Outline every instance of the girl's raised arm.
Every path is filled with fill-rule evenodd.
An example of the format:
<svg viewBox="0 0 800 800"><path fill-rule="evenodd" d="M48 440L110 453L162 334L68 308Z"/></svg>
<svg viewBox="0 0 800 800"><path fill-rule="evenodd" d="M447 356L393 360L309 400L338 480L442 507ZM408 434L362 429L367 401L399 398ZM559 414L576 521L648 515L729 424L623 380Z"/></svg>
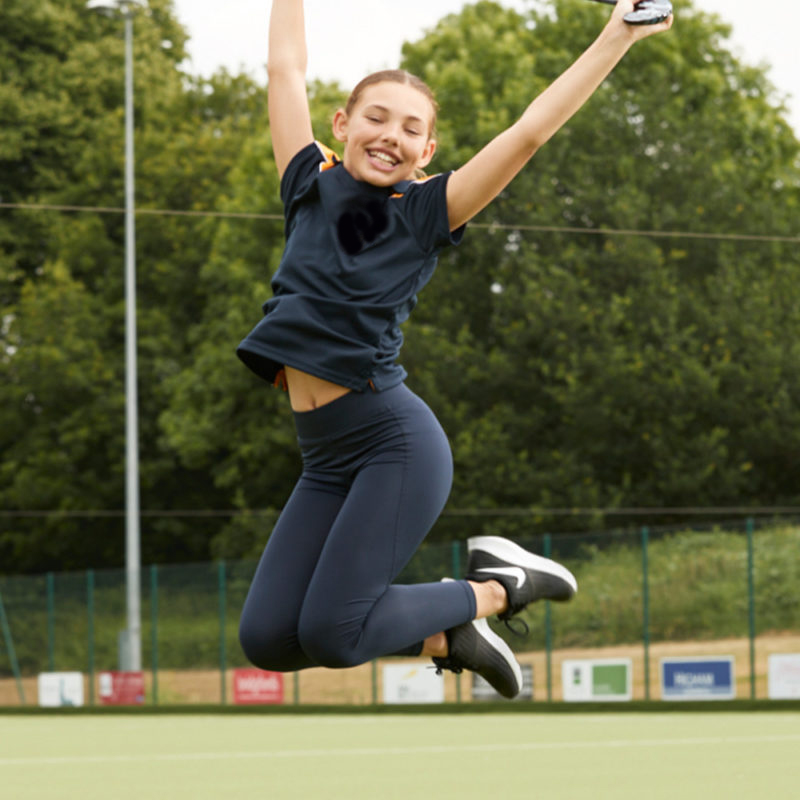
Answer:
<svg viewBox="0 0 800 800"><path fill-rule="evenodd" d="M281 177L294 155L313 141L313 135L306 86L307 54L303 4L303 0L273 0L269 27L268 82L268 105L272 143L278 173Z"/></svg>
<svg viewBox="0 0 800 800"><path fill-rule="evenodd" d="M546 141L579 110L621 59L633 43L646 36L666 30L672 25L672 17L658 25L636 26L626 24L622 17L633 9L633 0L619 0L610 21L596 41L547 89L533 101L518 121L490 142L450 177L447 187L447 202L450 228L454 230L469 220L493 200Z"/></svg>

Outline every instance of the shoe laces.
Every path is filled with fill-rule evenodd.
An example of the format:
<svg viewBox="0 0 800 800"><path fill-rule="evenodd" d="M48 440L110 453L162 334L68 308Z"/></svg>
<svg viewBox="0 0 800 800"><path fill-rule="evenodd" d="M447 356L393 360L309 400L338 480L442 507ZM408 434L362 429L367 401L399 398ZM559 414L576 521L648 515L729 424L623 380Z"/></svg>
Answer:
<svg viewBox="0 0 800 800"><path fill-rule="evenodd" d="M508 630L517 637L524 638L530 631L528 624L522 619L518 617L516 618L511 617L503 619L503 621ZM513 621L517 625L512 625Z"/></svg>
<svg viewBox="0 0 800 800"><path fill-rule="evenodd" d="M453 660L450 656L445 657L433 657L434 666L428 668L434 668L436 671L435 675L442 675L444 668L456 674L461 674L463 671L463 667Z"/></svg>

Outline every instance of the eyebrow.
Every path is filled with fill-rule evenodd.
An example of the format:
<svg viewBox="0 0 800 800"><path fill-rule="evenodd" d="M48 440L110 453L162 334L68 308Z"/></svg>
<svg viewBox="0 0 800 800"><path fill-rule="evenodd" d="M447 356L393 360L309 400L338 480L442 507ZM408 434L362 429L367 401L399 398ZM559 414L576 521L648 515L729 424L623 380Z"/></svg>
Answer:
<svg viewBox="0 0 800 800"><path fill-rule="evenodd" d="M386 113L391 113L390 109L386 107L376 103L372 103L365 107L365 111L369 109L374 109ZM409 115L404 118L407 121L415 122L425 125L425 120L414 115Z"/></svg>

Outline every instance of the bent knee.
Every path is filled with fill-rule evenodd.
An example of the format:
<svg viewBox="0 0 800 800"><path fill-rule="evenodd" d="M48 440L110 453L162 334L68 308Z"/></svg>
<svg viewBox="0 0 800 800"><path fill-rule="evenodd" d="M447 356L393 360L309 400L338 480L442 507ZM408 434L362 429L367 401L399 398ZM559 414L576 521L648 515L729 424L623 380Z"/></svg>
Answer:
<svg viewBox="0 0 800 800"><path fill-rule="evenodd" d="M347 668L360 665L365 660L360 655L356 647L347 641L337 633L337 626L333 623L320 622L301 624L298 634L301 646L304 651L317 665L328 668Z"/></svg>
<svg viewBox="0 0 800 800"><path fill-rule="evenodd" d="M296 640L294 649L290 645L290 637L257 625L250 624L244 619L240 622L239 633L239 642L246 657L255 666L264 670L283 672L292 671L299 668L296 656Z"/></svg>

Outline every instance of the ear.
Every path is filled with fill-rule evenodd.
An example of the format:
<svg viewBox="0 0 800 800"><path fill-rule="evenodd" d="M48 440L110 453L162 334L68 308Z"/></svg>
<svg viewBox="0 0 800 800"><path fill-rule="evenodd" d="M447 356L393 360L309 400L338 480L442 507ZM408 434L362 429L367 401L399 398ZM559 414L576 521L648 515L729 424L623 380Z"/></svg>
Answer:
<svg viewBox="0 0 800 800"><path fill-rule="evenodd" d="M335 112L332 123L332 130L335 139L340 142L346 142L347 140L348 126L349 120L345 110L340 108Z"/></svg>
<svg viewBox="0 0 800 800"><path fill-rule="evenodd" d="M427 166L432 159L436 151L437 143L434 139L429 139L421 156L417 163L417 168L421 169Z"/></svg>

